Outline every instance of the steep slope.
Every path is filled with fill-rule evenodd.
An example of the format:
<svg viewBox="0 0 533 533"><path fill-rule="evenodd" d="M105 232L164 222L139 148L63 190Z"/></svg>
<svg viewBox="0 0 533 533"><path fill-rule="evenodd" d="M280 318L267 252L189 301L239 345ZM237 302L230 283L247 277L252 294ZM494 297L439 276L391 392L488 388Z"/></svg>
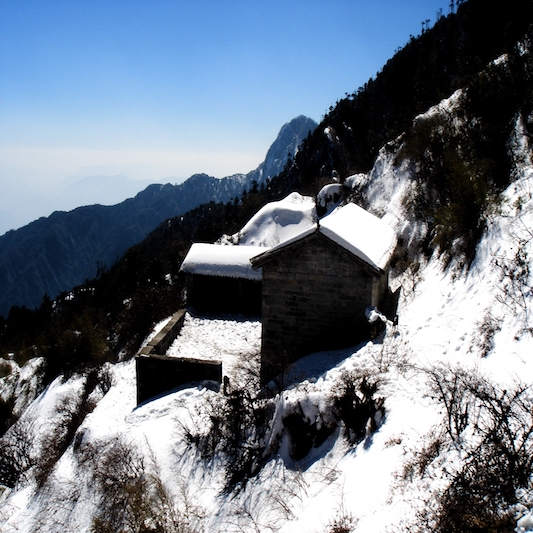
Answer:
<svg viewBox="0 0 533 533"><path fill-rule="evenodd" d="M0 314L6 316L12 305L32 308L39 305L45 293L53 297L95 276L99 267L109 266L128 248L141 240L164 220L181 214L209 201L227 202L241 195L243 191L251 187L253 182L263 183L284 165L289 154L294 154L302 140L317 125L310 119L300 116L283 126L277 138L271 146L263 163L257 169L246 174L217 179L203 174L195 175L179 185L152 185L134 197L114 206L103 206L97 205L82 207L69 212L55 212L49 217L40 219L16 231L9 232L0 238Z"/></svg>
<svg viewBox="0 0 533 533"><path fill-rule="evenodd" d="M276 142L274 142L268 151L264 161L256 170L251 172L248 176L260 184L278 175L283 170L289 156L295 156L301 143L316 127L316 123L307 117L299 116L283 126L280 131Z"/></svg>
<svg viewBox="0 0 533 533"><path fill-rule="evenodd" d="M457 260L447 267L438 255L411 257L412 263L391 281L402 286L398 325L388 324L384 337L346 350L312 354L296 363L288 376L286 390L272 398L256 398L249 389L226 396L204 384L195 384L140 406L135 406L135 372L133 360L108 367L108 388L95 387L89 395L95 407L85 417L43 480L38 458L15 487L6 488L0 504L1 533L13 531L126 530L148 523L153 530L222 533L253 531L289 533L352 531L356 533L450 531L447 512L455 510L466 520L457 531L533 531L530 459L533 448L530 386L533 382L531 269L533 265L533 167L526 137L517 123L514 150L517 162L514 183L504 191L501 211L494 214L479 243L475 261L467 273ZM363 182L369 201L407 245L424 237L424 221L407 218L405 199L417 181L411 164L394 165L397 154L389 148L381 151L371 172L349 180L356 188ZM53 454L72 410L87 396L88 377L76 376L64 381L58 378L24 414L17 438L30 439L34 449ZM195 347L215 344L218 350L230 353L236 337L257 347L257 323L229 318L194 318L183 342ZM369 394L379 407L371 417L363 417L362 434L346 406L363 404ZM250 354L244 349L239 368L245 383L253 383ZM265 227L276 228L272 222L248 225L248 237L264 238ZM512 480L514 502L489 491ZM509 470L505 454L511 452L527 476ZM516 286L515 267L525 265L526 277ZM493 418L501 404L503 419ZM492 449L492 431L500 448ZM307 213L307 203L302 201L302 217ZM239 366L238 353L233 364Z"/></svg>
<svg viewBox="0 0 533 533"><path fill-rule="evenodd" d="M528 0L497 0L490 2L479 0L458 1L457 13L439 19L433 28L416 38L411 35L408 42L387 62L376 76L352 94L337 102L302 146L285 178L308 188L320 177L330 177L334 170L342 179L351 174L370 171L380 148L408 129L411 122L416 116L476 79L479 72L495 59L505 54L521 58L521 44L530 40L533 17L533 4ZM517 108L531 106L531 66L515 68L513 80L487 79L477 92L478 112L488 114L487 119L500 121L494 132L507 130ZM532 127L528 121L526 128L531 131Z"/></svg>
<svg viewBox="0 0 533 533"><path fill-rule="evenodd" d="M245 348L240 371L246 386L221 393L210 383L193 384L140 406L135 405L135 369L132 360L106 365L98 374L88 372L54 380L1 441L8 484L0 497L0 531L152 531L232 533L251 531L292 533L385 532L426 532L533 531L533 395L533 312L533 171L531 141L531 97L513 69L530 76L531 47L526 38L505 56L492 57L474 82L418 115L399 137L375 147L376 158L357 175L346 174L347 198L361 203L395 229L401 246L395 258L390 284L402 287L398 324L388 323L384 336L346 350L310 354L292 367L282 394L256 395L254 367ZM153 284L180 284L173 272L190 238L212 238L211 220L239 240L238 228L217 223L238 206L209 206L161 226L119 263L121 277L131 276L133 287L151 279ZM197 333L187 331L188 341L226 353L234 345L230 333L257 348L256 326L241 319L196 317ZM275 241L278 226L267 218L257 217L241 233L245 242ZM113 295L133 320L150 305L151 314L162 307L156 291L136 306L134 291ZM516 89L508 101L504 92L480 91L500 79ZM94 299L109 299L109 292L99 296L96 279L76 294L94 293ZM324 123L322 148L337 140ZM468 229L469 209L475 212L475 236ZM136 256L158 257L158 262L134 262ZM302 202L302 220L309 216L308 202ZM301 151L292 169L305 162ZM325 164L323 151L312 164ZM258 208L264 199L252 194Z"/></svg>

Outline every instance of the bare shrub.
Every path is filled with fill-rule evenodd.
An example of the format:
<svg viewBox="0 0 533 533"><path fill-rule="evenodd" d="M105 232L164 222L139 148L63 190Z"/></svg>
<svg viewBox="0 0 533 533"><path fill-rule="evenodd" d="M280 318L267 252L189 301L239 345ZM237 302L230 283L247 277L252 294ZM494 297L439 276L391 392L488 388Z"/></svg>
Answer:
<svg viewBox="0 0 533 533"><path fill-rule="evenodd" d="M489 309L486 313L482 321L478 325L476 338L476 342L475 344L480 353L481 357L485 357L490 353L493 348L493 340L495 335L501 329L502 319L493 315Z"/></svg>
<svg viewBox="0 0 533 533"><path fill-rule="evenodd" d="M356 528L358 520L346 509L345 501L344 488L341 495L340 502L337 508L334 516L328 523L326 527L326 533L352 533Z"/></svg>
<svg viewBox="0 0 533 533"><path fill-rule="evenodd" d="M389 330L383 338L379 352L373 350L372 354L374 366L371 370L373 375L382 375L387 373L393 368L402 375L405 375L409 370L413 369L409 351L406 347L402 338L396 329L391 332Z"/></svg>
<svg viewBox="0 0 533 533"><path fill-rule="evenodd" d="M450 439L455 442L459 440L462 433L468 425L469 419L473 414L474 400L472 393L472 376L468 371L461 368L450 369L447 365L440 365L427 370L427 374L429 386L430 396L443 406L445 411L445 429Z"/></svg>
<svg viewBox="0 0 533 533"><path fill-rule="evenodd" d="M263 462L264 445L261 443L273 411L269 406L271 402L254 398L249 391L241 389L235 389L212 399L205 404L201 412L196 414L206 422L201 429L182 426L187 441L195 446L203 460L212 460L217 453L221 453L225 460L227 475L226 491L232 490L245 484L247 480L258 472Z"/></svg>
<svg viewBox="0 0 533 533"><path fill-rule="evenodd" d="M404 470L404 478L410 478L414 475L428 476L428 467L440 457L441 453L455 449L461 459L452 469L440 469L449 482L445 490L434 496L433 504L426 506L432 511L424 511L425 516L419 515L419 531L429 528L437 532L460 531L464 533L486 531L513 531L514 506L519 502L520 494L532 490L533 462L533 398L529 386L518 383L511 389L502 389L482 376L456 368L442 366L428 370L429 383L434 399L444 407L444 430L435 434ZM470 433L468 439L461 438L467 429Z"/></svg>
<svg viewBox="0 0 533 533"><path fill-rule="evenodd" d="M99 442L93 447L86 447L84 453L91 456L97 453L99 459L94 465L93 475L99 491L99 501L98 512L93 521L92 532L97 533L109 533L119 531L124 533L151 532L180 533L191 533L198 530L193 525L193 519L202 517L199 508L188 505L186 513L179 512L172 497L163 483L153 458L149 461L133 443L126 441L119 436L104 442Z"/></svg>
<svg viewBox="0 0 533 533"><path fill-rule="evenodd" d="M356 521L353 516L349 513L341 512L332 521L328 523L326 531L328 533L350 533L355 531Z"/></svg>
<svg viewBox="0 0 533 533"><path fill-rule="evenodd" d="M358 376L346 372L341 377L330 401L332 406L335 418L343 422L345 429L345 436L352 444L360 441L369 433L375 431L379 421L384 417L384 399L376 396L379 384L378 378L362 375Z"/></svg>
<svg viewBox="0 0 533 533"><path fill-rule="evenodd" d="M531 263L528 248L533 238L533 233L519 217L509 235L513 256L509 258L501 256L493 258L493 264L500 273L500 282L496 287L498 291L496 298L502 304L511 312L513 316L519 319L523 328L517 333L517 337L526 332L533 335L533 320L531 314L531 304L533 297Z"/></svg>
<svg viewBox="0 0 533 533"><path fill-rule="evenodd" d="M417 294L417 287L423 279L421 271L421 265L419 260L409 256L406 248L400 248L404 252L402 256L392 257L397 260L394 264L392 275L401 280L402 292L405 299L413 299Z"/></svg>
<svg viewBox="0 0 533 533"><path fill-rule="evenodd" d="M224 523L225 531L248 533L252 532L259 533L274 533L279 530L290 520L294 519L294 514L292 508L292 501L300 497L303 480L300 472L284 472L283 476L274 476L270 478L268 487L260 491L253 490L245 495L237 495L233 498L228 516Z"/></svg>
<svg viewBox="0 0 533 533"><path fill-rule="evenodd" d="M35 435L34 424L25 418L15 423L0 440L0 484L7 486L12 488L30 469L34 465L35 461L33 446Z"/></svg>
<svg viewBox="0 0 533 533"><path fill-rule="evenodd" d="M66 531L76 531L79 527L79 520L76 512L78 504L82 498L82 488L77 479L68 479L55 477L52 483L46 485L44 489L40 491L39 496L40 504L37 508L31 524L31 529L32 533L62 533Z"/></svg>
<svg viewBox="0 0 533 533"><path fill-rule="evenodd" d="M34 472L35 479L39 487L43 486L60 458L73 440L76 432L88 414L93 411L96 405L91 398L91 394L98 383L96 371L92 371L87 374L81 394L73 392L66 395L59 403L54 418L54 425L44 436L40 444L40 454L36 461Z"/></svg>
<svg viewBox="0 0 533 533"><path fill-rule="evenodd" d="M79 415L79 399L74 395L65 396L55 410L54 425L50 430L46 432L40 443L40 453L37 459L34 471L34 476L38 486L43 487L54 468L56 463L65 451L71 440L75 431L76 421Z"/></svg>
<svg viewBox="0 0 533 533"><path fill-rule="evenodd" d="M422 477L427 475L429 467L431 466L445 447L445 437L441 431L436 430L431 436L424 438L420 446L407 462L403 466L401 477L405 480L413 481L417 477Z"/></svg>
<svg viewBox="0 0 533 533"><path fill-rule="evenodd" d="M285 435L289 438L289 452L292 459L296 462L306 457L312 448L321 446L341 424L345 429L345 436L352 443L358 442L368 434L376 430L384 415L384 400L376 396L379 381L364 375L357 376L346 373L339 381L337 388L323 406L317 406L307 411L315 414L309 419L299 402L290 403L280 402L280 395L270 399L254 398L246 389L227 390L227 395L212 396L191 418L202 422L195 422L195 428L178 422L186 440L195 447L203 460L211 460L216 456L222 459L227 472L225 490L239 492L251 478L257 474L277 449Z"/></svg>
<svg viewBox="0 0 533 533"><path fill-rule="evenodd" d="M99 370L97 374L97 385L103 395L107 394L111 388L114 384L114 375L109 365L103 365Z"/></svg>

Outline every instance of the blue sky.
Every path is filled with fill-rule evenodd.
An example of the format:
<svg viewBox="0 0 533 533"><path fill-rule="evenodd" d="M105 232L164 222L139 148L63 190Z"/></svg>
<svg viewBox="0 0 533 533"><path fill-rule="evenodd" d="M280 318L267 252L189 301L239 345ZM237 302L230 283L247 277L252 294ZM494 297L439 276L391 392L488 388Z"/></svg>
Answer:
<svg viewBox="0 0 533 533"><path fill-rule="evenodd" d="M301 113L319 121L334 102L366 83L410 36L420 34L422 19L434 21L439 7L447 14L449 4L440 0L287 0L249 1L199 0L0 0L0 180L5 203L10 191L20 191L24 186L44 196L61 184L88 176L121 174L133 179L180 181L198 171L219 177L251 170L259 164L283 124ZM0 212L9 208L0 201Z"/></svg>

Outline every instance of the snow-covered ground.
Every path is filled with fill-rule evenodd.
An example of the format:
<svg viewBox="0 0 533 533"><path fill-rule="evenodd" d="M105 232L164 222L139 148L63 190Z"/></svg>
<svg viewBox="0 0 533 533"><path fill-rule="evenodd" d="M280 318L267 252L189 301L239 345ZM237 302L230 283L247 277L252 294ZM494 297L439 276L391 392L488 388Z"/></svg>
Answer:
<svg viewBox="0 0 533 533"><path fill-rule="evenodd" d="M182 330L167 352L167 356L222 361L223 374L229 378L234 387L246 385L241 381L246 378L240 374L246 369L250 373L259 374L261 339L261 322L257 319L247 319L243 317L232 316L218 317L219 318L193 316L187 313ZM255 386L259 386L259 382L255 380Z"/></svg>
<svg viewBox="0 0 533 533"><path fill-rule="evenodd" d="M275 410L271 432L265 437L272 453L259 473L238 493L225 492L226 480L223 457L215 455L212 461L202 460L188 436L207 427L205 406L220 403L220 393L203 386L188 387L137 407L134 361L128 361L109 368L114 380L108 393L95 396L96 405L78 429L75 441L62 456L44 488L38 491L34 482L22 480L14 489L6 489L0 499L0 532L90 531L100 503L90 467L79 458L93 445L105 455L106 446L121 439L143 452L146 468L156 472L191 531L221 532L278 531L285 533L316 533L329 531L342 520L359 533L408 531L417 514L448 481L443 472L453 470L460 461L460 449L445 448L431 478L401 476L407 461L443 428L443 407L432 397L427 372L438 365L459 366L472 375L485 376L505 389L520 383L533 384L533 298L530 275L521 286L514 285L509 275L519 252L531 269L533 253L533 168L528 158L522 158L515 181L505 193L500 212L494 214L480 243L474 263L468 272L455 263L446 268L436 255L391 282L402 285L398 326L389 325L383 338L345 350L312 354L292 366L285 391L272 399ZM384 417L376 417L377 430L354 445L344 438L342 426L299 462L292 460L282 422L283 415L298 408L311 421L328 416L328 402L347 375L375 377L378 396L384 399ZM254 373L253 364L260 347L260 322L234 318L202 318L189 315L181 334L170 349L170 355L223 358L243 380ZM392 163L393 155L383 151L369 176L358 175L348 182L367 183L370 206L407 242L424 228L405 220L401 201L409 186L408 166L396 168ZM234 239L264 246L274 246L290 220L297 224L315 224L314 213L308 201L293 196L279 226L267 208ZM45 420L52 426L60 403L68 394L80 395L82 378L53 382L22 416L34 422ZM516 511L517 531L533 531L530 509L526 497ZM517 136L517 151L530 153Z"/></svg>

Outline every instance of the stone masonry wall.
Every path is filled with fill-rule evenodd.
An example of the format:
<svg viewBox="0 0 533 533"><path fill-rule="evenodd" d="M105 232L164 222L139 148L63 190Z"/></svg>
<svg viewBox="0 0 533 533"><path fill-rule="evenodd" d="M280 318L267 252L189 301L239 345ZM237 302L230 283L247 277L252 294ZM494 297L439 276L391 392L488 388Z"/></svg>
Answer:
<svg viewBox="0 0 533 533"><path fill-rule="evenodd" d="M152 340L147 345L141 349L140 354L143 355L149 355L153 354L164 355L170 346L180 333L184 322L186 313L185 309L181 309L174 314L164 328L154 336Z"/></svg>
<svg viewBox="0 0 533 533"><path fill-rule="evenodd" d="M368 327L363 311L373 302L373 288L376 283L383 286L382 280L375 278L365 269L346 257L346 252L326 239L315 237L291 246L284 252L263 265L263 281L262 382L266 383L289 363L306 354L321 350L350 346L368 336Z"/></svg>
<svg viewBox="0 0 533 533"><path fill-rule="evenodd" d="M173 315L168 323L140 352L136 359L137 399L138 405L150 399L161 395L189 382L211 380L221 383L222 379L222 363L218 361L209 361L186 358L178 358L165 356L169 347L180 333L185 317L186 310L182 309Z"/></svg>
<svg viewBox="0 0 533 533"><path fill-rule="evenodd" d="M198 381L210 380L222 383L222 363L218 361L211 361L183 358L179 358L156 355L146 356L141 356L136 357L137 389L137 401L138 405L148 400L169 392L186 383Z"/></svg>

